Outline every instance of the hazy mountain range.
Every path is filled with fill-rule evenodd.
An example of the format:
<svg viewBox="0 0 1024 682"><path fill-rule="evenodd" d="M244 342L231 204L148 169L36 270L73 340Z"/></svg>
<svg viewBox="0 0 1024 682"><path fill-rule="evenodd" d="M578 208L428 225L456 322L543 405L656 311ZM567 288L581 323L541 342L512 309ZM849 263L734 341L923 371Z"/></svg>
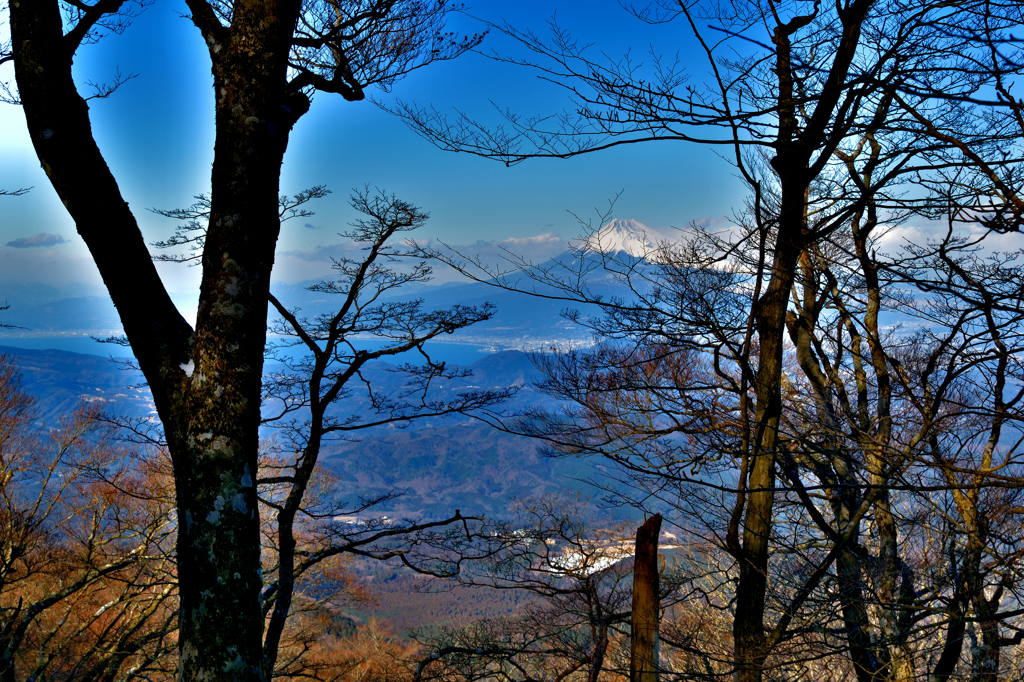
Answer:
<svg viewBox="0 0 1024 682"><path fill-rule="evenodd" d="M512 500L538 494L581 489L589 496L584 480L601 473L587 462L571 458L552 459L539 455L537 441L503 433L470 418L458 415L366 430L354 441L337 441L325 444L321 461L339 475L338 495L354 504L359 498L397 491L401 496L369 514L433 518L446 517L456 510L500 516ZM0 345L0 352L12 358L22 374L22 387L36 398L39 423L47 424L85 404L116 416L155 417L154 404L139 372L109 358L54 350L29 350ZM529 386L538 375L527 354L513 350L488 355L469 366L474 375L439 385L434 397L445 399L472 388L493 388L516 385L524 388L502 408L515 413L529 406L555 408L555 404ZM364 372L364 377L383 393L399 390L403 376L386 363L378 363ZM363 400L357 398L338 406L342 409L360 409Z"/></svg>
<svg viewBox="0 0 1024 682"><path fill-rule="evenodd" d="M138 417L155 414L154 402L140 371L106 357L55 350L34 350L0 345L0 353L13 359L20 371L22 388L36 399L38 418L45 423L53 417L72 412L84 404L117 414Z"/></svg>
<svg viewBox="0 0 1024 682"><path fill-rule="evenodd" d="M550 298L530 296L500 288L486 282L458 282L415 284L395 290L390 299L422 298L427 308L446 308L455 304L480 305L489 301L497 306L497 314L490 320L461 331L450 340L494 350L514 349L521 350L546 349L553 345L591 343L590 332L566 320L561 313L568 308L577 309L585 316L599 314L598 309L555 298L561 291L521 276L510 280L519 288L536 291ZM43 283L6 284L0 301L5 299L10 307L0 318L0 322L18 326L0 330L0 342L14 346L49 347L42 339L55 338L53 346L101 354L108 350L81 342L91 336L104 338L121 332L118 316L109 298L101 295L73 295ZM613 220L587 240L579 251L568 251L536 266L569 280L581 270L587 272L587 286L595 293L603 295L625 295L629 293L601 268L601 258L610 256L625 262L657 259L652 255L663 236L635 220ZM287 306L300 308L308 317L333 311L337 297L307 290L313 281L295 284L273 283L272 290ZM78 339L80 343L70 344L69 339Z"/></svg>

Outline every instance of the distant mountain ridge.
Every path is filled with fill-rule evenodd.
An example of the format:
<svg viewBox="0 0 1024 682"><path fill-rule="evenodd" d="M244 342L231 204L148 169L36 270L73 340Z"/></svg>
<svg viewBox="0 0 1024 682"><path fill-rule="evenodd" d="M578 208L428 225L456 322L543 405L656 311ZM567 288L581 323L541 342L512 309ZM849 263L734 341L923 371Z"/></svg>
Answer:
<svg viewBox="0 0 1024 682"><path fill-rule="evenodd" d="M535 281L524 275L510 276L509 283L536 295L509 290L494 280L475 282L452 282L434 286L426 285L397 289L385 298L392 300L421 298L428 309L446 308L457 304L478 306L490 301L498 308L494 318L458 332L459 341L489 347L493 350L547 351L554 347L590 345L593 341L590 330L566 319L563 313L568 310L578 310L582 318L603 316L601 307L569 300L566 293L549 284ZM636 294L605 270L605 265L615 261L621 270L632 269L639 271L658 262L659 247L666 239L665 235L633 219L617 219L609 222L589 238L549 260L535 265L536 270L572 282L581 273L586 273L586 284L592 296L633 298ZM310 317L333 309L332 295L307 290L313 281L295 285L272 284L272 288L285 305L301 308L303 314Z"/></svg>
<svg viewBox="0 0 1024 682"><path fill-rule="evenodd" d="M456 304L475 305L491 302L497 306L497 313L493 319L459 332L457 341L487 347L493 350L539 350L568 345L589 345L592 340L589 330L565 320L562 314L566 309L578 309L583 317L602 315L600 308L567 300L556 288L533 282L525 276L518 278L518 287L535 290L536 296L505 290L491 282L452 282L434 286L427 283L412 283L388 293L387 300L422 298L427 308L446 308ZM18 325L17 329L0 329L0 343L17 344L17 338L75 338L81 341L91 336L106 337L121 334L120 320L109 297L65 292L43 283L23 283L9 286L4 295L10 307L0 319L0 323ZM634 219L614 219L583 242L536 267L570 280L580 271L586 271L591 292L604 296L621 296L628 299L633 295L602 268L610 259L641 268L657 262L658 247L666 236ZM293 285L273 282L272 289L287 306L301 308L303 314L311 318L323 313L333 312L340 303L337 296L308 290L313 281ZM63 347L81 348L78 344Z"/></svg>
<svg viewBox="0 0 1024 682"><path fill-rule="evenodd" d="M570 458L551 459L538 455L538 441L503 433L472 419L458 415L360 431L356 441L334 441L325 446L321 462L339 474L338 496L355 503L358 498L398 491L401 496L369 514L425 518L445 518L458 508L465 514L502 515L513 499L588 487L582 481L598 473L588 462ZM39 421L45 424L86 404L111 414L155 418L154 403L140 373L104 357L53 350L29 350L3 345L0 352L12 358L21 371L23 388L37 399ZM488 355L469 366L474 376L447 382L434 396L440 399L453 398L462 391L514 385L525 386L503 409L517 413L528 407L556 407L552 401L528 387L539 375L527 354L510 351ZM374 363L362 375L382 392L400 389L403 375L386 363ZM354 410L366 409L364 400L349 399L340 408Z"/></svg>
<svg viewBox="0 0 1024 682"><path fill-rule="evenodd" d="M56 415L68 414L85 404L113 413L134 417L155 416L155 406L148 388L143 387L144 379L141 373L107 357L56 350L36 350L0 345L0 353L12 359L21 372L22 389L36 398L38 411L43 420Z"/></svg>

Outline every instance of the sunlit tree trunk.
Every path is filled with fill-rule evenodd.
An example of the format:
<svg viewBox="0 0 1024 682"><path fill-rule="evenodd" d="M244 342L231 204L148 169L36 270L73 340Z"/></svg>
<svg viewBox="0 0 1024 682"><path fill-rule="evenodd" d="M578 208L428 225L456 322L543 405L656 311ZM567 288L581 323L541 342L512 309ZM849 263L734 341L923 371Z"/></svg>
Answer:
<svg viewBox="0 0 1024 682"><path fill-rule="evenodd" d="M660 591L658 540L662 519L661 514L655 514L637 529L634 557L631 630L630 682L659 682L658 630L659 626Z"/></svg>

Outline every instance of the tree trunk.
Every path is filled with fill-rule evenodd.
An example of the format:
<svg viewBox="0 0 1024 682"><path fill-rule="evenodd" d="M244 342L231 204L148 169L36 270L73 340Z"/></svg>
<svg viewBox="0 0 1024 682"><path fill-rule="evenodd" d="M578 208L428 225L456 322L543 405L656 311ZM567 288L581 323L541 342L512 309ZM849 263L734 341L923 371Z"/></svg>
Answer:
<svg viewBox="0 0 1024 682"><path fill-rule="evenodd" d="M950 613L942 651L928 678L928 682L947 682L954 673L962 653L966 624L961 603L958 599L955 609Z"/></svg>
<svg viewBox="0 0 1024 682"><path fill-rule="evenodd" d="M295 588L295 574L296 544L294 532L294 523L318 457L321 444L322 409L314 408L312 412L312 424L307 444L303 451L301 463L295 470L291 487L277 517L278 556L278 576L274 607L267 624L263 645L264 671L267 680L271 679L279 652L280 642L290 610ZM318 395L319 383L311 385L311 396Z"/></svg>
<svg viewBox="0 0 1024 682"><path fill-rule="evenodd" d="M151 388L174 463L178 511L178 554L180 594L179 679L188 681L255 682L263 680L259 517L255 488L262 372L270 275L279 228L278 181L288 134L296 118L308 109L308 100L298 94L286 101L287 54L300 2L236 2L230 28L221 25L206 3L190 2L194 21L203 29L214 63L217 137L211 187L211 216L205 247L197 325L194 333L175 308L157 275L139 228L93 138L86 104L75 88L70 69L76 46L63 33L58 2L37 0L10 3L15 72L29 130L40 161L91 252L121 318L126 335Z"/></svg>
<svg viewBox="0 0 1024 682"><path fill-rule="evenodd" d="M662 519L661 514L655 514L639 527L637 532L634 557L631 630L630 682L659 682L658 637L660 599L658 541Z"/></svg>
<svg viewBox="0 0 1024 682"><path fill-rule="evenodd" d="M733 629L736 682L761 682L763 664L767 655L764 617L768 580L768 563L774 508L776 473L776 453L782 404L781 395L782 360L786 330L785 321L789 297L795 278L797 260L805 245L806 233L804 213L806 202L805 168L788 172L786 162L778 161L777 171L783 179L783 199L770 279L763 295L755 304L754 311L760 349L755 385L757 401L755 417L753 448L745 489L742 550L738 559L739 568Z"/></svg>
<svg viewBox="0 0 1024 682"><path fill-rule="evenodd" d="M977 592L974 602L974 610L976 615L980 620L978 626L980 640L972 650L971 682L996 682L999 678L1001 643L1000 622L996 616L999 605L998 599L989 600L985 597L984 589L979 579Z"/></svg>
<svg viewBox="0 0 1024 682"><path fill-rule="evenodd" d="M599 682L601 673L603 670L603 663L606 655L609 642L608 637L608 626L606 622L602 622L597 629L594 651L591 660L591 664L588 676L588 682Z"/></svg>
<svg viewBox="0 0 1024 682"><path fill-rule="evenodd" d="M887 494L883 494L874 507L879 551L876 581L879 604L879 625L884 643L888 650L888 671L885 678L891 682L906 682L915 676L911 651L907 648L906 637L899 623L901 612L898 593L903 575L898 549L898 532ZM883 485L880 475L872 471L872 484ZM881 468L880 457L873 457L874 467Z"/></svg>
<svg viewBox="0 0 1024 682"><path fill-rule="evenodd" d="M844 628L850 653L850 658L855 670L858 682L873 682L883 665L870 634L870 621L866 606L860 559L850 550L843 550L837 558L836 565Z"/></svg>

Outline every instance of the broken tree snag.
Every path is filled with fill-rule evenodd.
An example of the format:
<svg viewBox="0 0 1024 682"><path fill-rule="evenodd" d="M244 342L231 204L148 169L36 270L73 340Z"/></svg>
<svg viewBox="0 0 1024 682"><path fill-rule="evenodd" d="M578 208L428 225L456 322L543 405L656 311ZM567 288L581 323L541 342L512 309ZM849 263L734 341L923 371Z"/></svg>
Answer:
<svg viewBox="0 0 1024 682"><path fill-rule="evenodd" d="M659 573L658 568L658 540L662 519L661 514L655 514L641 525L637 530L634 560L634 576L632 600L630 682L658 682Z"/></svg>

